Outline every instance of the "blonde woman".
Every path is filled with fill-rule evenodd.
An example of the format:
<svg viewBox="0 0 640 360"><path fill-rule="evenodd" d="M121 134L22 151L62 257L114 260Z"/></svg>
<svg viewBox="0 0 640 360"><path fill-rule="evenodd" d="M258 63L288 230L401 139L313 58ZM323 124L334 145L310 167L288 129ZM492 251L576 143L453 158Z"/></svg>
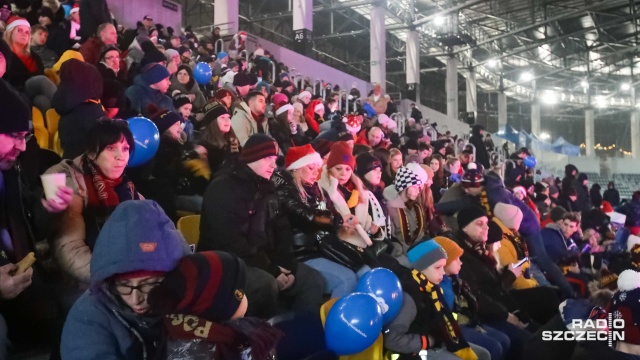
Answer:
<svg viewBox="0 0 640 360"><path fill-rule="evenodd" d="M383 172L382 176L382 180L386 186L393 185L396 174L403 165L403 155L400 150L396 148L392 148L389 153L389 160Z"/></svg>

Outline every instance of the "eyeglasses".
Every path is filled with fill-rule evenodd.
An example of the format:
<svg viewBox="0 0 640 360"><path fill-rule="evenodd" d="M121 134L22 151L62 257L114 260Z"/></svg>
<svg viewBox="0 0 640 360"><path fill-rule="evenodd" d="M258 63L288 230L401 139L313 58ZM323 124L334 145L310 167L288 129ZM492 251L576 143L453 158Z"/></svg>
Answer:
<svg viewBox="0 0 640 360"><path fill-rule="evenodd" d="M35 135L31 134L21 135L17 134L9 133L7 134L5 134L18 142L23 142L21 141L27 142Z"/></svg>
<svg viewBox="0 0 640 360"><path fill-rule="evenodd" d="M133 286L122 284L114 284L114 288L117 293L121 295L132 295L133 290L137 290L143 294L150 294L148 293L163 282L159 281L151 283L140 284L142 285Z"/></svg>
<svg viewBox="0 0 640 360"><path fill-rule="evenodd" d="M103 58L108 61L114 60L115 59L119 59L119 56L111 56Z"/></svg>

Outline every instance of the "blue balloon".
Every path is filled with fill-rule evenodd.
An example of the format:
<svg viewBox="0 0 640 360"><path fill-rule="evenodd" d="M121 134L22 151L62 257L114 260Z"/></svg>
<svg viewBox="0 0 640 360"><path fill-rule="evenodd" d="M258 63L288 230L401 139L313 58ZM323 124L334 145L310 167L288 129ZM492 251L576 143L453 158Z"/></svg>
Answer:
<svg viewBox="0 0 640 360"><path fill-rule="evenodd" d="M149 119L142 117L134 117L127 120L129 128L132 132L135 144L132 155L129 160L128 167L135 167L146 164L148 162L153 158L159 146L160 140L160 135L157 126Z"/></svg>
<svg viewBox="0 0 640 360"><path fill-rule="evenodd" d="M211 80L212 76L212 70L208 63L203 62L199 62L195 67L193 73L194 73L194 77L197 83L202 85L206 84Z"/></svg>
<svg viewBox="0 0 640 360"><path fill-rule="evenodd" d="M524 165L528 168L535 168L537 164L537 161L535 157L530 155L530 156L525 157L523 161Z"/></svg>
<svg viewBox="0 0 640 360"><path fill-rule="evenodd" d="M381 308L383 315L383 324L387 326L398 314L402 305L403 296L402 287L398 278L393 272L385 268L375 268L365 274L359 281L356 291L366 293L375 296Z"/></svg>
<svg viewBox="0 0 640 360"><path fill-rule="evenodd" d="M64 12L64 17L67 18L70 16L70 12L72 8L72 6L68 4L64 4L62 5Z"/></svg>
<svg viewBox="0 0 640 360"><path fill-rule="evenodd" d="M339 355L352 355L363 351L370 347L377 339L382 329L382 315L380 307L374 298L368 294L362 293L353 293L342 298L336 302L329 312L326 320L325 329L325 336L327 347Z"/></svg>

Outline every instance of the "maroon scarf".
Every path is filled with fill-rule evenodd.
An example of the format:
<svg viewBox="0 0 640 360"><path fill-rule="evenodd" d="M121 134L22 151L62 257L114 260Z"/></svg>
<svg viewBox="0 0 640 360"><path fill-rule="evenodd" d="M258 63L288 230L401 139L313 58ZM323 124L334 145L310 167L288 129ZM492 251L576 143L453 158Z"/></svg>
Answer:
<svg viewBox="0 0 640 360"><path fill-rule="evenodd" d="M107 216L120 202L127 200L138 200L139 196L132 182L123 175L117 179L109 179L101 172L99 168L88 156L84 155L82 163L85 182L87 188L88 202L88 208L97 209L103 209L103 215Z"/></svg>

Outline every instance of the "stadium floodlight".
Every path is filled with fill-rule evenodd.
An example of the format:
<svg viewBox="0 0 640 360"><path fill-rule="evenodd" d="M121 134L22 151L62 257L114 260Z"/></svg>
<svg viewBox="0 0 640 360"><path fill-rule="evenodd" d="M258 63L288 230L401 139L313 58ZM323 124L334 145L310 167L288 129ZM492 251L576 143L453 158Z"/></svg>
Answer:
<svg viewBox="0 0 640 360"><path fill-rule="evenodd" d="M494 59L492 59L488 60L488 63L487 63L489 67L494 68L498 66L498 60Z"/></svg>
<svg viewBox="0 0 640 360"><path fill-rule="evenodd" d="M442 16L436 16L433 21L433 24L436 26L441 26L445 24L446 18Z"/></svg>
<svg viewBox="0 0 640 360"><path fill-rule="evenodd" d="M542 134L541 132L540 139L545 140L547 140L551 138L551 135L546 132L543 132Z"/></svg>
<svg viewBox="0 0 640 360"><path fill-rule="evenodd" d="M589 87L589 83L585 80L583 80L582 82L581 80L581 85L583 88L587 88Z"/></svg>
<svg viewBox="0 0 640 360"><path fill-rule="evenodd" d="M631 85L628 83L622 83L621 86L621 90L624 91L629 91L631 89Z"/></svg>
<svg viewBox="0 0 640 360"><path fill-rule="evenodd" d="M549 105L553 105L557 103L558 101L558 96L556 92L548 90L544 92L541 99L543 103Z"/></svg>
<svg viewBox="0 0 640 360"><path fill-rule="evenodd" d="M533 80L534 77L532 73L528 71L526 71L521 74L520 79L521 81L526 82Z"/></svg>

